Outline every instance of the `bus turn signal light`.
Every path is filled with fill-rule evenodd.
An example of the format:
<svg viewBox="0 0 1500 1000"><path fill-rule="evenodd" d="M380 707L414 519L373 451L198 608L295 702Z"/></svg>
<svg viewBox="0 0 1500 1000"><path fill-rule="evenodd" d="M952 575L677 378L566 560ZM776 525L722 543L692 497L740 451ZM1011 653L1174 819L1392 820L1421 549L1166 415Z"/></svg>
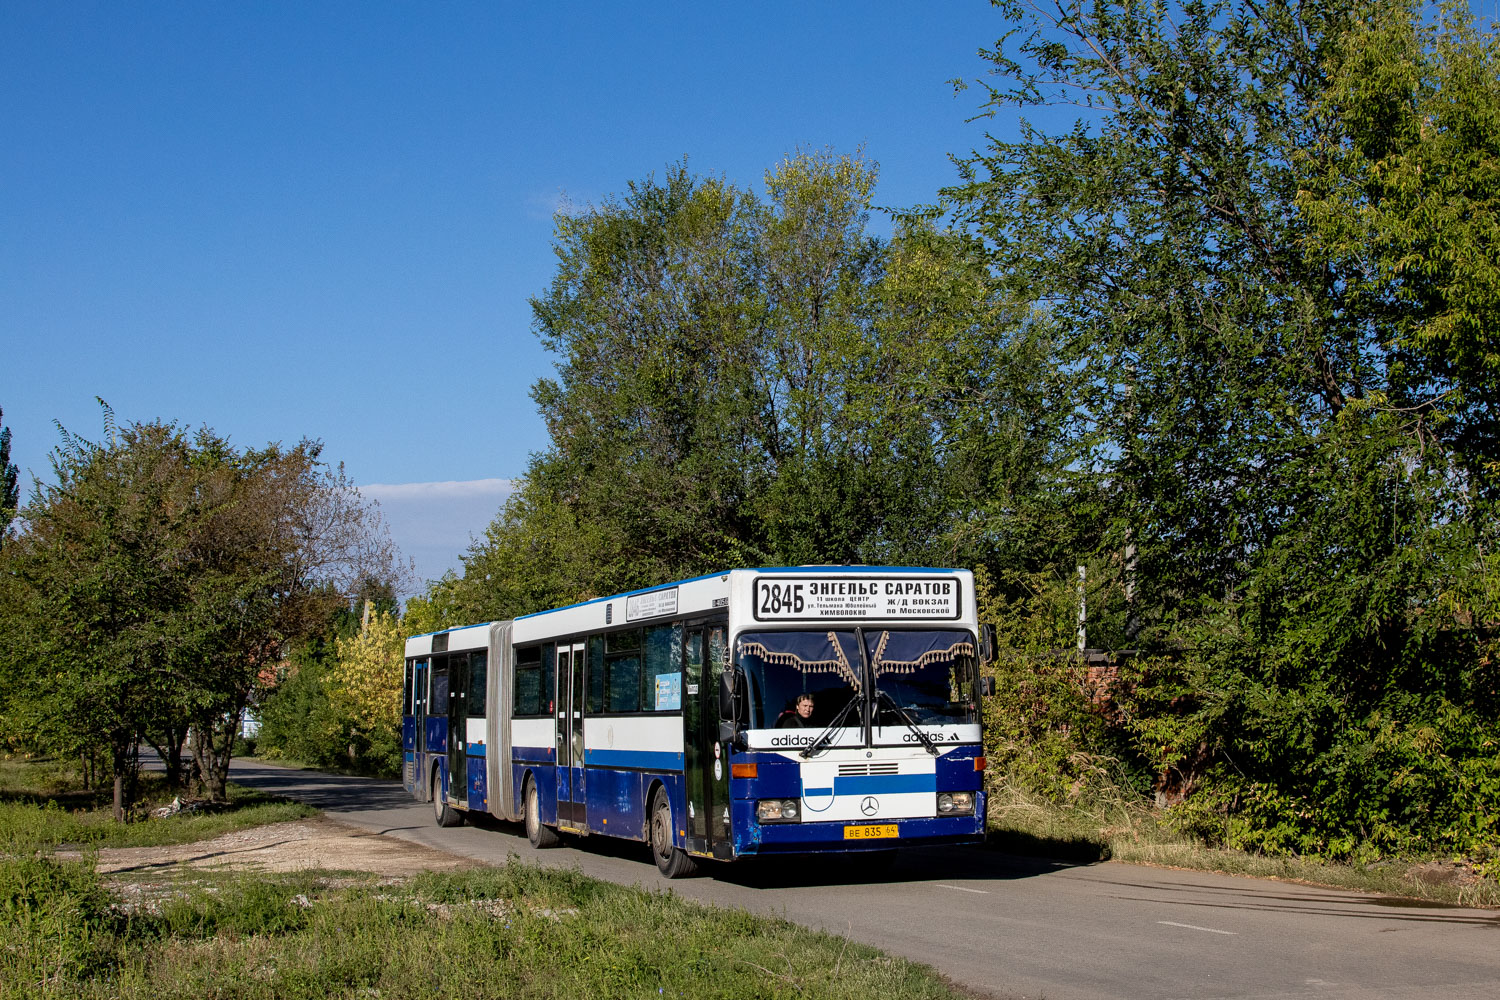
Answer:
<svg viewBox="0 0 1500 1000"><path fill-rule="evenodd" d="M977 771L985 771L987 764L987 759L983 756L978 756L974 758L974 769Z"/></svg>
<svg viewBox="0 0 1500 1000"><path fill-rule="evenodd" d="M736 778L746 778L753 779L758 777L758 765L755 763L740 763L731 765L731 777Z"/></svg>

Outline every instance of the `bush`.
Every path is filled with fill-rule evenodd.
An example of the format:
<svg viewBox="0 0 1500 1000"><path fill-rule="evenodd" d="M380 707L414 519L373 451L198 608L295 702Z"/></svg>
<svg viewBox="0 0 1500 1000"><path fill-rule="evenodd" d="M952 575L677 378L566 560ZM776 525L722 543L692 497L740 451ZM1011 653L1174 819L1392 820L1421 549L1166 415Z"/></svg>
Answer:
<svg viewBox="0 0 1500 1000"><path fill-rule="evenodd" d="M84 976L93 975L106 957L116 918L110 907L110 897L90 863L60 861L44 856L4 856L0 858L0 983L23 984L63 975Z"/></svg>

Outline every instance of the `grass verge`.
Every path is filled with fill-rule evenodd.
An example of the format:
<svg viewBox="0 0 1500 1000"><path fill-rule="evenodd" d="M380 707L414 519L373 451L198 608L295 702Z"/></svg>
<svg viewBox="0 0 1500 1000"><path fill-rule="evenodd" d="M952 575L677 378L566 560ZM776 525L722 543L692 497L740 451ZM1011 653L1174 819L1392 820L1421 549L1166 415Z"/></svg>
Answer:
<svg viewBox="0 0 1500 1000"><path fill-rule="evenodd" d="M201 812L181 812L163 819L149 818L149 810L170 800L174 795L160 775L143 774L138 805L130 822L115 823L108 801L109 790L83 790L67 767L51 761L0 759L0 852L17 853L51 849L60 845L82 848L159 846L209 839L234 830L316 815L317 809L233 784L228 787L229 805Z"/></svg>
<svg viewBox="0 0 1500 1000"><path fill-rule="evenodd" d="M241 877L211 875L152 886L134 882L125 896L110 890L87 865L38 857L0 858L0 996L223 998L440 997L822 998L864 1000L871 997L948 998L961 996L928 968L828 934L778 920L686 902L674 896L595 881L574 871L536 868L513 859L506 866L451 874L428 874L406 882L317 874Z"/></svg>
<svg viewBox="0 0 1500 1000"><path fill-rule="evenodd" d="M1358 866L1293 857L1273 857L1208 846L1174 828L1161 811L1119 798L1063 806L1007 783L991 789L989 800L989 847L1007 852L1084 863L1112 859L1127 862L1277 879L1470 906L1500 907L1500 882L1470 876L1463 867L1439 858L1420 858Z"/></svg>

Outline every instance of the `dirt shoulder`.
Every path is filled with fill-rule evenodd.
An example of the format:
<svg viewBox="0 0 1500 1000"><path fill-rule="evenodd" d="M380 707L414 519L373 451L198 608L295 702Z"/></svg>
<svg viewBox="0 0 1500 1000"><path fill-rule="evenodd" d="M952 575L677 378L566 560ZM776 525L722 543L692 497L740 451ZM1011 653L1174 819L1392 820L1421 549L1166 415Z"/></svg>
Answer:
<svg viewBox="0 0 1500 1000"><path fill-rule="evenodd" d="M224 834L213 839L186 844L133 848L107 848L97 851L97 871L121 876L146 874L178 868L280 872L313 869L369 872L388 877L403 877L430 870L447 871L476 867L478 862L350 826L324 816L267 825Z"/></svg>

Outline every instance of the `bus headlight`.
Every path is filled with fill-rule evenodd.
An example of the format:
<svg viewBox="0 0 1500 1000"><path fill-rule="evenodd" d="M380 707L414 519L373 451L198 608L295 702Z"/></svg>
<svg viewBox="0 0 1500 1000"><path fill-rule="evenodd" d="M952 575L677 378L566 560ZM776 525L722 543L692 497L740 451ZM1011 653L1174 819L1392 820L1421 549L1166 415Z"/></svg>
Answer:
<svg viewBox="0 0 1500 1000"><path fill-rule="evenodd" d="M937 794L937 815L942 816L972 815L974 808L974 793L970 791L958 791L956 792L942 792Z"/></svg>
<svg viewBox="0 0 1500 1000"><path fill-rule="evenodd" d="M797 820L799 813L799 805L797 799L768 799L759 801L757 805L757 818L761 823L792 822Z"/></svg>

